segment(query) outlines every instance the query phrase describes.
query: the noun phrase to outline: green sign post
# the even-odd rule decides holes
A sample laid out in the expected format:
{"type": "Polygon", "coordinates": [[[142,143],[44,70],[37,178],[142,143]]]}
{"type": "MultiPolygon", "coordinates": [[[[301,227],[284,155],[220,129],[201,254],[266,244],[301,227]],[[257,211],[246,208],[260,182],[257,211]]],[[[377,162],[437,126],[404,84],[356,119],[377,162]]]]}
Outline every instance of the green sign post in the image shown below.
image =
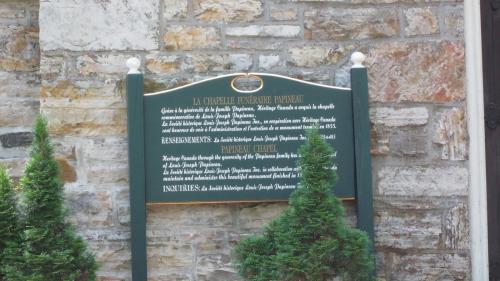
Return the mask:
{"type": "Polygon", "coordinates": [[[193,204],[197,203],[286,201],[297,185],[300,175],[296,165],[298,147],[305,142],[305,130],[315,126],[336,151],[332,158],[338,177],[335,193],[340,198],[357,200],[358,227],[367,232],[373,240],[373,222],[369,133],[367,71],[361,64],[365,56],[359,53],[353,53],[354,66],[351,70],[351,88],[341,88],[311,83],[272,74],[231,74],[156,93],[144,94],[143,75],[138,70],[140,61],[131,58],[127,63],[130,69],[127,78],[128,124],[132,249],[132,271],[134,281],[147,280],[146,230],[146,204],[193,204]],[[240,91],[234,86],[237,79],[249,76],[257,78],[261,85],[254,91],[240,91]]]}

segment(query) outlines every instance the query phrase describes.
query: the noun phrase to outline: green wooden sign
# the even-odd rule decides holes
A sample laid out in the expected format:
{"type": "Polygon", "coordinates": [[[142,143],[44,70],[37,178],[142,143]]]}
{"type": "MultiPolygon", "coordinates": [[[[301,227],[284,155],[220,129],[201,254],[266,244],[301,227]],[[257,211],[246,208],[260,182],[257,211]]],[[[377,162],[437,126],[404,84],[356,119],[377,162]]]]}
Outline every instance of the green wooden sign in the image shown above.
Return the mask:
{"type": "Polygon", "coordinates": [[[129,152],[133,280],[147,280],[145,235],[146,217],[146,204],[177,204],[285,201],[298,184],[300,175],[297,165],[298,149],[305,141],[305,130],[316,126],[325,140],[333,146],[336,152],[331,156],[339,179],[334,191],[338,197],[345,199],[355,199],[358,207],[358,227],[364,230],[373,238],[373,222],[369,134],[367,72],[360,64],[363,54],[355,53],[360,59],[351,70],[351,88],[342,88],[316,84],[273,74],[231,74],[156,93],[145,94],[143,88],[143,76],[138,72],[139,60],[128,60],[130,71],[127,78],[129,152]],[[240,91],[233,85],[238,78],[254,76],[260,81],[260,86],[254,91],[240,91]]]}

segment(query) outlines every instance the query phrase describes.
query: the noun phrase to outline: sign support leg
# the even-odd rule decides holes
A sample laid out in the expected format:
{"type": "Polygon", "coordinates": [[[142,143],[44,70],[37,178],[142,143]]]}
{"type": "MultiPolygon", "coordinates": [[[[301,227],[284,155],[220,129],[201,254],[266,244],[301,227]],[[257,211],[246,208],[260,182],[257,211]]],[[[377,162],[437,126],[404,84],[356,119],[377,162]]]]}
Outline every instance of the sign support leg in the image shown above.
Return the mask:
{"type": "Polygon", "coordinates": [[[357,222],[358,228],[366,232],[371,240],[371,246],[370,251],[374,253],[374,243],[373,200],[371,166],[370,143],[370,130],[368,100],[368,82],[367,69],[361,64],[365,57],[360,53],[354,53],[352,57],[354,65],[351,71],[351,86],[353,95],[353,105],[355,144],[356,180],[356,195],[357,211],[358,217],[357,222]]]}
{"type": "MultiPolygon", "coordinates": [[[[129,167],[130,205],[132,270],[132,281],[143,281],[147,280],[147,263],[146,240],[146,213],[144,153],[144,123],[143,104],[144,88],[143,75],[137,71],[138,65],[133,72],[131,68],[126,79],[127,99],[128,113],[129,167]]],[[[130,63],[138,63],[137,59],[130,63]]]]}

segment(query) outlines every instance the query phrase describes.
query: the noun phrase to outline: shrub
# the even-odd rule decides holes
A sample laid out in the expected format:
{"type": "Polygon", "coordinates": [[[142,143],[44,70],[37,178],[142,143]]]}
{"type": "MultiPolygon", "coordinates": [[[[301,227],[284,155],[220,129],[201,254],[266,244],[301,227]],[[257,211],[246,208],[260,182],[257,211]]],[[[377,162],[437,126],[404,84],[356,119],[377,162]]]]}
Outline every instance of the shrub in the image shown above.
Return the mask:
{"type": "Polygon", "coordinates": [[[314,281],[331,280],[338,276],[343,280],[372,280],[373,259],[368,250],[369,242],[368,236],[363,232],[347,225],[343,220],[344,210],[341,202],[332,194],[331,190],[335,183],[336,175],[332,167],[331,157],[333,150],[321,137],[317,128],[307,132],[308,140],[299,150],[300,158],[298,163],[300,168],[301,176],[300,182],[296,190],[291,194],[288,207],[283,214],[268,225],[261,236],[253,236],[240,242],[236,247],[236,253],[239,263],[239,272],[247,280],[257,281],[286,280],[292,281],[305,280],[314,281]]]}
{"type": "Polygon", "coordinates": [[[80,281],[95,280],[96,263],[93,256],[86,250],[86,246],[83,240],[77,236],[71,226],[65,221],[66,213],[64,208],[63,185],[59,179],[59,169],[58,164],[53,155],[53,149],[50,143],[46,120],[40,117],[36,121],[34,129],[34,138],[31,149],[30,160],[25,168],[24,175],[21,180],[21,186],[24,198],[23,203],[24,219],[18,260],[7,269],[7,279],[11,281],[80,281]]]}
{"type": "Polygon", "coordinates": [[[3,273],[5,268],[12,262],[12,249],[16,249],[18,247],[19,235],[18,217],[16,207],[16,200],[13,188],[12,182],[4,166],[0,166],[0,280],[6,280],[3,273]]]}

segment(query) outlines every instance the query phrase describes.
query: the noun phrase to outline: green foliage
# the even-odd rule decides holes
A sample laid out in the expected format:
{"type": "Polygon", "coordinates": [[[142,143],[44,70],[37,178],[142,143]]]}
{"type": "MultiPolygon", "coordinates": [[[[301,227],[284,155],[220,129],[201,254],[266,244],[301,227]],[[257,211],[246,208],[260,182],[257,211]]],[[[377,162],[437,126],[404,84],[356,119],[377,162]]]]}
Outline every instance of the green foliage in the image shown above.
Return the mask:
{"type": "Polygon", "coordinates": [[[65,220],[66,213],[64,208],[63,185],[60,181],[58,164],[53,155],[53,149],[50,143],[46,120],[40,117],[36,122],[34,129],[34,138],[31,149],[30,160],[25,169],[21,183],[24,199],[23,203],[24,217],[23,224],[24,230],[21,235],[21,243],[17,250],[18,259],[5,268],[7,280],[12,281],[80,281],[95,280],[96,263],[93,256],[87,251],[84,241],[76,235],[69,224],[65,220]]]}
{"type": "Polygon", "coordinates": [[[14,249],[18,246],[20,229],[18,225],[18,217],[16,207],[16,200],[11,180],[7,173],[6,169],[2,166],[0,166],[0,280],[5,280],[3,269],[12,261],[11,258],[10,249],[14,249]]]}
{"type": "Polygon", "coordinates": [[[332,148],[322,139],[317,129],[308,131],[308,141],[299,149],[300,157],[298,164],[301,172],[301,180],[297,188],[292,194],[289,201],[289,206],[282,215],[273,221],[266,227],[262,236],[254,236],[241,241],[236,248],[240,274],[247,280],[256,281],[306,281],[322,281],[331,280],[335,277],[340,277],[344,280],[360,281],[372,280],[371,273],[373,269],[373,257],[368,253],[369,240],[366,233],[348,226],[343,220],[344,210],[341,202],[330,192],[335,183],[336,175],[332,168],[331,156],[333,152],[332,148]]]}

